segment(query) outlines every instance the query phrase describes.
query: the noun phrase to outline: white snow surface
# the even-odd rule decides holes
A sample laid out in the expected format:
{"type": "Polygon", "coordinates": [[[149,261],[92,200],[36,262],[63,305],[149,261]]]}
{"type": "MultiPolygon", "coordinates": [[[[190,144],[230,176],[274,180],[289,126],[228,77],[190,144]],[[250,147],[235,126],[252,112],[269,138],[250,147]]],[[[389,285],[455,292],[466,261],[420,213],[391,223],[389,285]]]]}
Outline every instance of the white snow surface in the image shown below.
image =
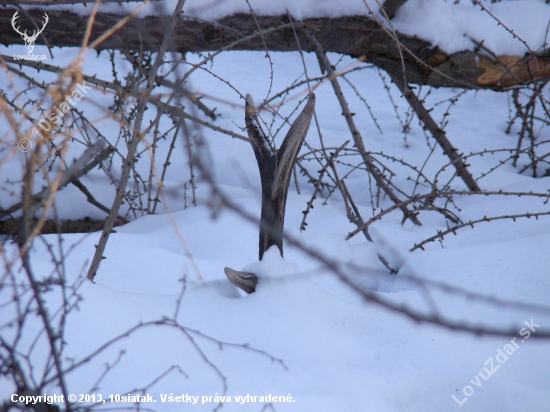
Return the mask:
{"type": "MultiPolygon", "coordinates": [[[[417,278],[508,301],[547,306],[550,299],[550,220],[546,217],[479,224],[411,253],[411,245],[447,227],[442,216],[421,212],[422,227],[401,224],[401,214],[393,213],[370,227],[376,246],[359,235],[346,242],[345,235],[355,228],[346,217],[343,203],[335,195],[323,207],[319,201],[308,217],[307,231],[298,230],[311,189],[300,175],[301,195],[291,185],[286,211],[285,231],[325,256],[342,262],[342,271],[367,292],[420,313],[436,312],[453,321],[518,331],[511,337],[478,336],[411,321],[406,317],[365,301],[319,263],[295,247],[285,245],[284,261],[273,249],[258,263],[258,227],[226,209],[213,218],[204,184],[198,183],[199,206],[183,209],[182,182],[189,174],[181,141],[164,183],[168,191],[159,215],[144,216],[120,228],[111,236],[95,284],[84,281],[80,289],[83,299],[68,318],[64,361],[78,360],[138,323],[174,316],[184,284],[177,320],[187,328],[186,332],[163,326],[149,326],[117,342],[95,358],[69,374],[67,381],[71,393],[87,393],[108,365],[125,353],[93,391],[106,397],[146,386],[165,371],[170,370],[146,391],[158,402],[141,406],[160,411],[212,411],[218,402],[202,402],[202,396],[224,395],[224,376],[231,401],[224,404],[222,411],[368,412],[483,411],[550,412],[550,342],[531,338],[521,342],[520,330],[533,322],[547,331],[550,327],[549,310],[494,305],[431,286],[427,288],[409,280],[417,278]],[[223,267],[257,271],[260,277],[257,292],[244,297],[224,276],[223,267]],[[292,402],[236,402],[237,396],[291,396],[292,402]],[[161,395],[199,395],[198,404],[161,402],[161,395]],[[380,252],[402,269],[397,276],[390,275],[377,259],[380,252]],[[509,351],[512,338],[519,346],[504,359],[498,350],[509,351]],[[485,380],[490,363],[493,358],[494,374],[485,380]]],[[[350,73],[349,78],[360,85],[385,133],[377,130],[357,95],[344,83],[343,87],[369,150],[387,153],[420,166],[430,152],[422,129],[413,121],[405,147],[401,127],[375,70],[350,73]]],[[[507,135],[508,96],[487,90],[464,94],[450,112],[446,130],[454,145],[467,153],[488,148],[515,147],[517,126],[507,135]]],[[[203,129],[210,148],[216,180],[233,201],[258,217],[260,207],[259,176],[250,144],[203,129]]],[[[220,54],[208,68],[260,102],[270,89],[270,67],[264,53],[234,52],[220,54]]],[[[203,101],[221,114],[216,124],[241,132],[244,102],[234,91],[205,72],[194,73],[188,86],[204,93],[203,101]]],[[[495,215],[548,210],[539,198],[471,197],[457,199],[462,220],[495,215]]],[[[331,87],[326,82],[316,90],[317,112],[327,147],[339,146],[350,135],[331,87]]],[[[484,190],[548,191],[550,177],[536,179],[516,173],[527,161],[521,158],[517,169],[508,163],[478,181],[484,190]]],[[[83,278],[101,233],[64,235],[63,247],[71,250],[65,266],[69,284],[83,278]]],[[[74,188],[68,186],[58,194],[55,206],[60,217],[105,217],[74,188]]],[[[271,53],[275,69],[273,91],[281,90],[304,73],[298,53],[271,53]]],[[[82,103],[86,113],[108,137],[116,128],[102,109],[112,104],[112,96],[94,88],[82,103]]],[[[365,218],[373,215],[368,193],[369,180],[364,173],[347,181],[365,218]]],[[[104,205],[112,201],[114,187],[95,170],[82,180],[104,205]]],[[[88,52],[83,71],[105,79],[112,78],[107,55],[88,52]]],[[[44,243],[36,241],[31,260],[37,276],[47,276],[54,266],[44,243]]],[[[509,154],[498,153],[470,158],[470,169],[476,177],[498,165],[509,154]]],[[[12,156],[0,169],[1,182],[18,180],[23,156],[12,156]]],[[[431,175],[447,162],[437,148],[423,171],[431,175]]],[[[426,97],[426,106],[455,95],[457,91],[442,88],[426,97]]],[[[77,49],[54,50],[56,65],[76,56],[77,49]]],[[[319,75],[314,55],[304,56],[312,77],[319,75]]],[[[9,397],[14,388],[0,379],[0,400],[9,397]]],[[[37,348],[31,360],[39,370],[45,359],[37,348]]],[[[392,89],[402,117],[408,108],[392,89]]],[[[0,289],[0,302],[10,301],[9,287],[0,289]]],[[[2,245],[12,258],[18,250],[8,241],[2,245]]],[[[7,319],[13,315],[6,306],[0,306],[0,318],[7,319]]],[[[437,105],[432,113],[439,120],[447,105],[437,105]]],[[[319,144],[312,124],[308,137],[315,146],[319,144]]],[[[358,63],[346,58],[338,66],[348,68],[358,63]]],[[[1,206],[14,203],[4,191],[1,206]]],[[[30,345],[35,341],[31,333],[21,338],[30,345]]],[[[56,245],[57,236],[47,234],[44,239],[56,245]]],[[[57,301],[53,297],[47,302],[53,314],[57,301]]],[[[43,388],[50,394],[59,393],[59,387],[43,388]]],[[[27,81],[15,80],[13,86],[23,88],[27,81]]],[[[397,184],[406,185],[405,176],[397,177],[397,184]]],[[[540,139],[548,138],[548,128],[543,128],[540,139]]],[[[1,50],[8,54],[21,45],[1,50]]],[[[381,199],[384,209],[392,203],[381,199]]],[[[40,71],[41,81],[50,75],[40,71]]],[[[305,97],[306,88],[295,93],[305,97]]],[[[10,128],[2,117],[3,130],[10,128]]],[[[167,150],[168,141],[158,150],[167,150]]]]}
{"type": "MultiPolygon", "coordinates": [[[[474,49],[479,42],[498,55],[523,55],[528,52],[535,52],[548,47],[548,33],[550,18],[550,5],[543,0],[505,0],[495,3],[485,0],[480,1],[488,11],[470,1],[462,0],[458,2],[451,0],[408,0],[397,12],[391,23],[394,29],[402,33],[421,38],[449,53],[474,49]]],[[[362,15],[377,19],[390,28],[380,11],[379,5],[383,1],[369,0],[248,0],[192,0],[187,0],[184,6],[184,15],[210,20],[238,13],[250,13],[252,9],[257,15],[282,15],[290,12],[296,19],[327,16],[332,17],[351,15],[362,15]]],[[[141,9],[138,15],[142,16],[162,13],[170,14],[175,8],[178,0],[167,0],[159,3],[150,3],[141,9]]],[[[100,6],[100,10],[118,14],[126,14],[139,7],[134,3],[109,3],[100,6]]],[[[72,10],[86,15],[90,13],[91,7],[62,5],[57,8],[72,10]]]]}
{"type": "Polygon", "coordinates": [[[522,55],[529,51],[536,51],[547,47],[548,35],[548,26],[550,19],[550,6],[542,0],[503,1],[498,3],[482,2],[484,6],[492,15],[475,5],[470,1],[462,1],[456,5],[453,1],[435,0],[408,0],[397,12],[395,18],[392,22],[397,30],[405,34],[414,35],[426,40],[445,51],[451,53],[474,48],[474,41],[483,45],[498,55],[522,55]]]}

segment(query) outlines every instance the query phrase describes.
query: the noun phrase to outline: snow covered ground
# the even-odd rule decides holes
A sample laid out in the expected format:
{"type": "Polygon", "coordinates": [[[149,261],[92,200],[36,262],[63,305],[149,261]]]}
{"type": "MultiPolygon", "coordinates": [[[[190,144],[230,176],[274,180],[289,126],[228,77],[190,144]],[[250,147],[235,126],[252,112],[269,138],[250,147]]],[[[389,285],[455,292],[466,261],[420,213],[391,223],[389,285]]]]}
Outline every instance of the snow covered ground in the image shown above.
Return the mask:
{"type": "MultiPolygon", "coordinates": [[[[381,299],[421,313],[434,313],[456,322],[517,331],[514,335],[503,337],[478,336],[431,325],[414,323],[405,316],[366,301],[299,248],[286,245],[284,261],[272,249],[257,263],[257,226],[226,209],[214,216],[208,204],[209,191],[205,183],[198,182],[198,206],[184,209],[181,181],[190,178],[182,142],[164,184],[169,191],[159,215],[142,217],[118,229],[109,241],[95,284],[83,280],[100,233],[63,235],[63,247],[70,252],[64,265],[69,284],[79,284],[82,300],[66,321],[64,362],[69,366],[137,324],[175,318],[185,329],[164,325],[149,325],[118,341],[66,376],[71,394],[126,394],[149,385],[145,391],[155,402],[142,404],[141,408],[162,411],[211,411],[218,406],[220,396],[224,396],[223,411],[520,411],[550,412],[550,341],[534,339],[538,330],[550,330],[550,257],[550,218],[482,223],[410,253],[411,246],[447,227],[441,215],[420,213],[423,226],[401,225],[401,214],[394,212],[370,227],[376,246],[357,235],[347,242],[344,237],[355,228],[347,219],[342,201],[335,195],[323,206],[319,200],[309,215],[307,231],[298,231],[311,190],[306,178],[299,176],[300,195],[291,183],[284,230],[304,244],[341,263],[344,270],[361,288],[381,299]],[[261,277],[256,293],[244,296],[225,279],[223,266],[254,271],[261,277]],[[532,306],[490,303],[436,286],[442,284],[506,302],[521,302],[532,306]],[[390,275],[376,257],[381,249],[402,266],[397,276],[390,275]],[[178,402],[169,402],[169,396],[183,396],[178,402]],[[105,378],[94,384],[109,364],[105,378]]],[[[414,120],[405,145],[399,122],[375,69],[350,74],[370,104],[384,134],[380,133],[357,96],[343,84],[368,150],[387,153],[419,166],[429,157],[424,172],[432,176],[446,161],[438,148],[431,157],[423,131],[414,120]]],[[[465,154],[490,148],[515,147],[517,128],[507,135],[508,96],[487,90],[463,94],[448,116],[447,135],[465,154]]],[[[217,183],[232,200],[256,217],[260,210],[259,176],[250,144],[205,129],[217,183]]],[[[209,69],[232,84],[242,94],[250,93],[260,102],[270,89],[269,63],[262,52],[226,52],[217,57],[209,69]]],[[[195,72],[191,85],[205,95],[204,102],[222,113],[216,124],[243,133],[243,102],[234,90],[205,72],[195,72]]],[[[474,196],[457,199],[461,220],[549,209],[542,199],[474,196]]],[[[316,89],[316,112],[327,146],[339,146],[350,136],[330,84],[324,83],[316,89]]],[[[532,178],[507,163],[478,181],[483,190],[548,192],[550,177],[532,178]]],[[[87,203],[77,189],[68,187],[57,194],[56,207],[61,218],[104,217],[103,213],[87,203]]],[[[274,70],[273,93],[285,88],[304,72],[298,53],[271,53],[274,70]]],[[[364,217],[373,216],[366,174],[356,173],[347,181],[364,217]]],[[[115,191],[102,176],[94,171],[81,180],[104,203],[109,205],[115,191]]],[[[45,243],[35,241],[31,261],[37,276],[46,276],[53,268],[45,243]]],[[[85,73],[108,79],[112,75],[105,54],[89,53],[83,66],[85,73]]],[[[89,114],[100,120],[113,98],[94,88],[84,103],[89,114]]],[[[510,155],[499,152],[469,159],[470,169],[477,178],[510,155]]],[[[0,182],[20,178],[23,155],[16,154],[1,165],[0,182]]],[[[433,90],[426,100],[427,107],[458,94],[459,90],[433,90]]],[[[41,338],[30,362],[40,371],[47,347],[41,338]]],[[[77,54],[74,49],[54,50],[57,65],[77,54]]],[[[14,389],[11,383],[0,380],[0,399],[7,399],[14,389]]],[[[40,326],[37,319],[22,340],[29,346],[40,326]]],[[[314,55],[305,55],[311,77],[319,75],[314,55]]],[[[405,117],[406,103],[392,88],[401,116],[405,117]]],[[[103,118],[96,126],[108,135],[113,125],[103,118]]],[[[17,194],[3,191],[2,206],[10,205],[17,194]]],[[[436,105],[432,115],[439,120],[448,106],[436,105]]],[[[0,289],[1,303],[11,300],[10,288],[0,289]]],[[[312,124],[307,140],[318,146],[318,137],[312,124]]],[[[15,245],[3,243],[8,258],[17,254],[15,245]]],[[[338,66],[349,68],[360,64],[346,58],[338,66]]],[[[0,308],[1,319],[12,316],[8,305],[0,308]]],[[[405,187],[413,187],[403,174],[396,181],[405,187]]],[[[48,303],[53,313],[57,303],[53,293],[48,303]]],[[[44,390],[49,394],[60,393],[53,384],[44,390]]],[[[57,236],[47,234],[44,239],[56,245],[57,236]]],[[[542,129],[540,139],[548,138],[548,127],[542,129]]],[[[26,71],[47,80],[51,75],[26,71]]],[[[129,405],[105,404],[105,409],[129,405]]],[[[306,88],[294,93],[303,98],[306,88]]],[[[386,198],[381,207],[392,205],[386,198]]],[[[1,52],[9,55],[14,46],[1,52]]]]}

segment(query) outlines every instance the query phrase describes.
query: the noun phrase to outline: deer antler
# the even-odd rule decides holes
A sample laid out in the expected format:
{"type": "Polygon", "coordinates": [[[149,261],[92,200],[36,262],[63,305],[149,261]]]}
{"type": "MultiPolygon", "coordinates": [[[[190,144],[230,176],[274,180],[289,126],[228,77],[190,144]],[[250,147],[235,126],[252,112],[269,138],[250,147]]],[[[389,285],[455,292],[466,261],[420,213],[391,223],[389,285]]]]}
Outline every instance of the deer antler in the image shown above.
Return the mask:
{"type": "Polygon", "coordinates": [[[47,14],[45,12],[44,15],[44,21],[42,29],[37,33],[38,36],[41,32],[42,33],[46,26],[49,21],[49,18],[47,14]]]}
{"type": "Polygon", "coordinates": [[[14,26],[16,25],[16,21],[19,16],[19,14],[18,16],[19,11],[16,11],[12,18],[12,26],[16,32],[22,36],[25,41],[34,42],[41,33],[42,33],[46,26],[49,21],[49,17],[45,12],[44,15],[44,20],[42,28],[38,31],[34,30],[32,35],[28,36],[26,33],[26,29],[25,32],[21,32],[18,27],[14,26]]]}
{"type": "Polygon", "coordinates": [[[19,29],[19,27],[16,27],[16,21],[19,16],[18,15],[19,11],[16,11],[11,20],[12,26],[16,32],[22,36],[27,36],[26,34],[26,30],[23,34],[19,29]]]}
{"type": "Polygon", "coordinates": [[[30,41],[35,41],[40,34],[41,33],[42,33],[46,26],[49,20],[48,14],[44,13],[45,14],[44,21],[42,28],[38,31],[33,31],[33,33],[29,38],[30,41]]]}
{"type": "MultiPolygon", "coordinates": [[[[245,121],[251,144],[256,157],[260,173],[262,192],[262,204],[259,235],[259,260],[262,260],[265,251],[271,246],[277,246],[282,257],[283,255],[283,233],[286,203],[289,184],[292,168],[309,128],[314,111],[315,103],[315,95],[310,92],[307,104],[291,126],[278,151],[271,147],[267,137],[261,128],[253,100],[248,93],[246,97],[245,121]]],[[[249,294],[254,292],[259,278],[254,273],[234,270],[225,266],[224,271],[230,282],[249,294]]]]}

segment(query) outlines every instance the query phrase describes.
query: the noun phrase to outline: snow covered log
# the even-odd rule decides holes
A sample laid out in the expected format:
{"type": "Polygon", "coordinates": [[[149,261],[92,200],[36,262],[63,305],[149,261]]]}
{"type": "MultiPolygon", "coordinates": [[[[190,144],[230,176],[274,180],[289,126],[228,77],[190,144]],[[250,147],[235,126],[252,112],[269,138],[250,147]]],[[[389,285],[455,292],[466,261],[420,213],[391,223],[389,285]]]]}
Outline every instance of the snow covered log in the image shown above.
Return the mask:
{"type": "MultiPolygon", "coordinates": [[[[550,77],[550,57],[547,52],[529,53],[521,56],[499,55],[492,53],[481,44],[477,51],[467,50],[448,54],[419,37],[405,35],[397,32],[394,39],[391,31],[365,16],[319,17],[296,21],[288,15],[270,16],[255,16],[248,14],[238,13],[213,21],[185,18],[178,21],[169,50],[183,52],[199,52],[221,50],[264,50],[264,38],[269,51],[314,51],[314,46],[300,28],[305,26],[316,33],[316,37],[326,51],[349,55],[378,66],[395,75],[403,76],[403,67],[408,82],[439,87],[485,88],[498,90],[550,77]],[[258,25],[263,31],[263,37],[259,35],[258,25]]],[[[96,48],[105,49],[157,50],[162,41],[164,32],[170,17],[159,15],[149,15],[144,17],[132,19],[96,48]]],[[[66,10],[42,8],[27,10],[38,21],[46,9],[50,20],[43,34],[37,38],[37,44],[45,44],[45,39],[51,47],[80,47],[88,17],[66,10]]],[[[24,43],[22,38],[12,27],[11,22],[15,9],[5,8],[0,11],[0,38],[4,45],[24,43]]],[[[122,16],[106,13],[98,13],[94,21],[91,36],[91,42],[119,22],[122,16]]],[[[27,20],[28,28],[33,24],[27,20]]]]}

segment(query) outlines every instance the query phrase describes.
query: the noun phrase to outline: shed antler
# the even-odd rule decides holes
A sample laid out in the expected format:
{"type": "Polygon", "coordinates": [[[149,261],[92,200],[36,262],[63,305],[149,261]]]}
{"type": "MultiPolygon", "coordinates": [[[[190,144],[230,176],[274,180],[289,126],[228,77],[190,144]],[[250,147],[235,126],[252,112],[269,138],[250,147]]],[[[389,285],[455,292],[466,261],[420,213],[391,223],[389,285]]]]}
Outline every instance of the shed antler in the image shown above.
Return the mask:
{"type": "MultiPolygon", "coordinates": [[[[315,103],[315,95],[310,92],[307,104],[291,126],[278,151],[272,148],[267,137],[260,126],[252,97],[248,93],[246,97],[245,120],[251,144],[257,160],[261,178],[262,196],[262,203],[259,234],[259,259],[262,260],[265,251],[273,245],[277,246],[283,257],[283,232],[286,202],[289,184],[293,165],[309,128],[314,111],[315,103]]],[[[254,293],[257,280],[256,275],[248,272],[235,271],[229,268],[225,268],[226,275],[231,282],[247,293],[254,293]]]]}
{"type": "Polygon", "coordinates": [[[282,234],[283,230],[287,195],[292,169],[299,151],[309,128],[315,105],[315,95],[310,92],[307,104],[291,126],[284,139],[278,151],[270,151],[267,138],[261,129],[260,124],[256,117],[256,109],[250,95],[247,95],[245,118],[247,128],[252,146],[256,156],[260,172],[262,188],[262,205],[260,227],[259,252],[259,259],[262,260],[264,252],[271,246],[276,245],[283,257],[283,245],[282,234]]]}

